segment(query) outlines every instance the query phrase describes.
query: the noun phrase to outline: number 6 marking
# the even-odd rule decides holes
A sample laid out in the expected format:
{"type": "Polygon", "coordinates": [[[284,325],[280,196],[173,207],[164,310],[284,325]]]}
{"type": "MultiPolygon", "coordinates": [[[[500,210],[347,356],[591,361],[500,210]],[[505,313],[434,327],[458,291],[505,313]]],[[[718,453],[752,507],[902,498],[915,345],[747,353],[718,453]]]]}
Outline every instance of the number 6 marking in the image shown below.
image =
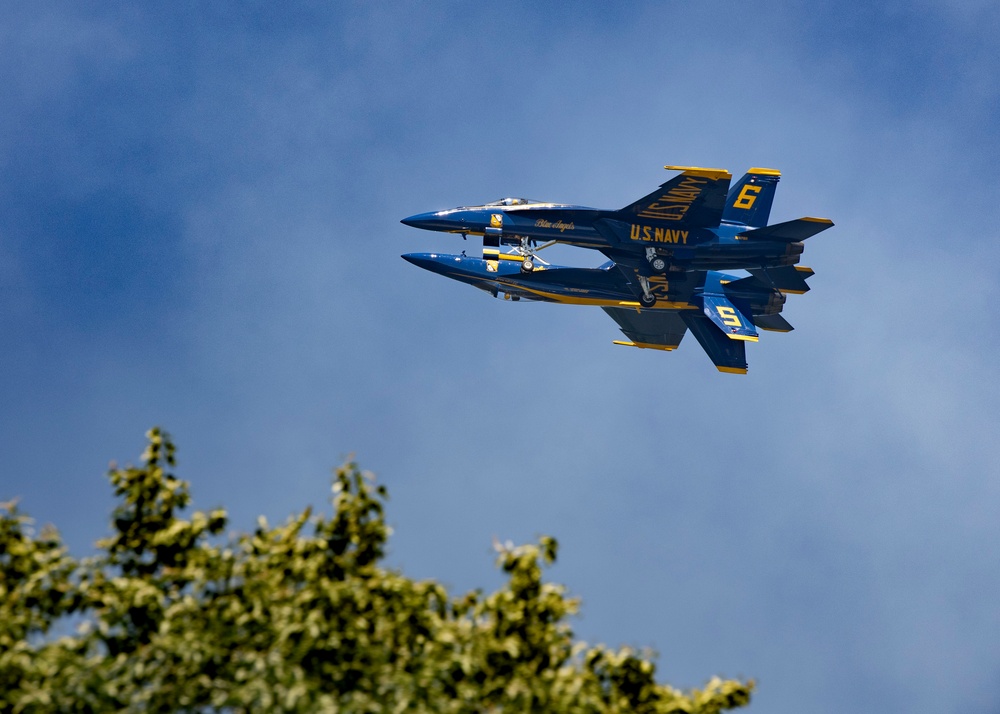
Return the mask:
{"type": "Polygon", "coordinates": [[[750,209],[753,205],[762,187],[756,185],[746,184],[741,191],[733,205],[734,208],[743,209],[750,209]]]}

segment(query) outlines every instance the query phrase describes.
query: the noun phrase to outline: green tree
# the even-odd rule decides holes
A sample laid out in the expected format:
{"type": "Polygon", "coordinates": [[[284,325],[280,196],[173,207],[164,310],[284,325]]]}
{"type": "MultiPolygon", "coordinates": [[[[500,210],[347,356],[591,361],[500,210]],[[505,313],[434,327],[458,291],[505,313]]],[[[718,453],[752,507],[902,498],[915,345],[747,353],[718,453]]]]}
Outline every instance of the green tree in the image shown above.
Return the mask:
{"type": "Polygon", "coordinates": [[[0,711],[249,711],[430,712],[682,712],[712,714],[748,704],[754,683],[712,678],[702,690],[682,692],[656,682],[652,656],[625,648],[616,650],[575,641],[568,621],[580,605],[559,585],[543,581],[542,568],[557,559],[557,541],[545,536],[535,544],[498,547],[498,563],[508,578],[503,588],[486,596],[478,590],[453,599],[438,582],[412,580],[381,565],[389,532],[384,516],[385,489],[351,462],[336,470],[332,516],[315,515],[308,509],[273,528],[262,518],[253,532],[222,541],[228,517],[223,509],[181,517],[190,500],[189,484],[174,477],[174,447],[166,434],[153,428],[140,467],[115,468],[108,474],[118,499],[111,536],[98,543],[99,555],[80,562],[70,557],[52,527],[36,534],[15,503],[0,504],[0,711]],[[79,623],[74,635],[55,637],[53,626],[64,621],[79,623]]]}

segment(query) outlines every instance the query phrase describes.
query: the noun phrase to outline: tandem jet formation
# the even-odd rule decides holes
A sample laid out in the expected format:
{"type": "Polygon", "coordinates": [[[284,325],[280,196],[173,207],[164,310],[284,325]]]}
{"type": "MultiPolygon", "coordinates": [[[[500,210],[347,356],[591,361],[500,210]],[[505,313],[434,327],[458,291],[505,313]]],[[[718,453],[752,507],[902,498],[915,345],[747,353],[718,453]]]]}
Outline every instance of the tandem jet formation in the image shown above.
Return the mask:
{"type": "Polygon", "coordinates": [[[730,189],[731,174],[723,169],[665,166],[680,173],[643,198],[617,211],[515,198],[411,216],[401,222],[415,228],[483,237],[483,257],[433,253],[414,253],[401,256],[415,265],[508,299],[600,306],[620,327],[627,339],[614,344],[669,351],[677,348],[689,329],[720,372],[746,374],[745,343],[758,341],[758,329],[785,332],[794,329],[781,315],[787,294],[801,294],[809,290],[806,280],[815,273],[799,264],[804,240],[834,225],[828,218],[805,217],[767,226],[780,171],[753,167],[730,189]],[[537,256],[537,251],[556,243],[598,250],[610,260],[596,269],[551,265],[537,256]],[[749,276],[728,274],[725,270],[744,270],[749,276]]]}

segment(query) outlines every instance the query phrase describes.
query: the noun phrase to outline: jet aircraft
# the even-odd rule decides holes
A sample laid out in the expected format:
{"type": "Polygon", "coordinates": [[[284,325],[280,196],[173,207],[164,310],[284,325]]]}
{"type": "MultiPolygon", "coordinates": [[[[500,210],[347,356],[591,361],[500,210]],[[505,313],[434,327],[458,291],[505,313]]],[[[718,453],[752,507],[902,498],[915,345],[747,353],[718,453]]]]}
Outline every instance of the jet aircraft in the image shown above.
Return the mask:
{"type": "Polygon", "coordinates": [[[780,314],[787,293],[805,293],[813,270],[796,265],[803,250],[802,241],[834,225],[829,219],[807,217],[767,226],[779,171],[754,167],[730,190],[731,173],[723,169],[665,166],[682,172],[652,193],[618,211],[509,198],[486,204],[415,215],[402,220],[403,224],[436,231],[483,236],[483,258],[432,253],[403,255],[411,263],[515,301],[522,299],[602,306],[629,339],[615,344],[672,351],[689,328],[720,371],[746,374],[745,343],[758,341],[758,329],[787,332],[793,328],[780,314]],[[598,269],[549,265],[536,252],[556,242],[598,250],[611,259],[598,269]],[[719,272],[734,269],[746,269],[748,277],[719,272]],[[500,252],[502,245],[513,246],[511,252],[500,252]]]}

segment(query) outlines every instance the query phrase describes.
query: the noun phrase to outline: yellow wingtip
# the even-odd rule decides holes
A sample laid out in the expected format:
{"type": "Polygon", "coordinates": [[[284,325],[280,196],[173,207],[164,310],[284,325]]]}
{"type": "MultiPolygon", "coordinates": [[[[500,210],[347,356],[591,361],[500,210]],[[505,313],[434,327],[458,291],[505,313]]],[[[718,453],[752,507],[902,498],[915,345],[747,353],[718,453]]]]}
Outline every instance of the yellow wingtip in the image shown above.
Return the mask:
{"type": "Polygon", "coordinates": [[[731,367],[717,366],[718,371],[725,373],[740,374],[747,374],[747,368],[737,368],[731,367]]]}
{"type": "Polygon", "coordinates": [[[641,349],[655,349],[665,351],[672,351],[676,347],[649,343],[639,343],[635,342],[614,340],[613,344],[618,345],[635,347],[641,349]]]}
{"type": "Polygon", "coordinates": [[[712,179],[724,179],[731,178],[731,173],[725,169],[696,167],[671,165],[665,165],[664,169],[674,171],[682,171],[689,175],[702,177],[712,179]]]}

